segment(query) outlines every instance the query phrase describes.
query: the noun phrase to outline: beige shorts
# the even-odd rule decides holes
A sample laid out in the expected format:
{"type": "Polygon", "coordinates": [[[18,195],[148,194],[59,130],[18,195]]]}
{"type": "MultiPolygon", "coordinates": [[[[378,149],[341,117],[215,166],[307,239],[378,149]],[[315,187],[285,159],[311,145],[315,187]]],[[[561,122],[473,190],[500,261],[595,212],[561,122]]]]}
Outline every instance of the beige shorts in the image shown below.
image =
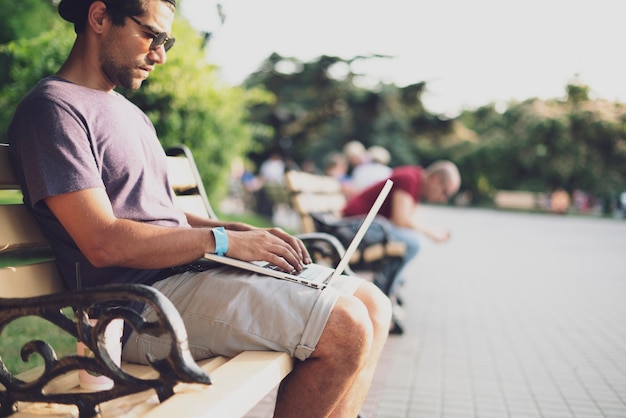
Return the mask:
{"type": "MultiPolygon", "coordinates": [[[[340,294],[353,294],[363,281],[359,277],[341,276],[333,280],[332,285],[322,290],[314,289],[303,285],[264,276],[244,273],[240,270],[227,267],[221,267],[203,272],[186,272],[158,282],[152,285],[169,298],[179,311],[186,326],[192,355],[197,360],[218,355],[233,356],[245,350],[265,350],[286,352],[297,359],[304,360],[310,356],[317,344],[332,310],[340,294]]],[[[146,364],[146,354],[150,353],[158,358],[166,356],[170,347],[169,340],[140,334],[133,332],[124,347],[123,358],[127,361],[146,364]]],[[[154,317],[149,306],[143,313],[149,320],[154,317]]]]}

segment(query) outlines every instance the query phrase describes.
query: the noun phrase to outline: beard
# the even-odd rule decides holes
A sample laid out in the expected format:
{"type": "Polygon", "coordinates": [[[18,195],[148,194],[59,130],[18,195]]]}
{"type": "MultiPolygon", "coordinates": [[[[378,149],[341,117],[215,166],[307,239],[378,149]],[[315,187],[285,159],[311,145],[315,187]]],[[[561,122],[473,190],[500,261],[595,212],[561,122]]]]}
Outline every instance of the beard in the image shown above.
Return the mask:
{"type": "MultiPolygon", "coordinates": [[[[128,56],[123,51],[115,50],[115,46],[109,47],[102,48],[100,52],[100,59],[102,71],[109,81],[117,87],[134,90],[138,89],[147,77],[145,72],[140,68],[146,64],[128,56]]],[[[110,45],[115,45],[115,43],[110,43],[110,45]]]]}

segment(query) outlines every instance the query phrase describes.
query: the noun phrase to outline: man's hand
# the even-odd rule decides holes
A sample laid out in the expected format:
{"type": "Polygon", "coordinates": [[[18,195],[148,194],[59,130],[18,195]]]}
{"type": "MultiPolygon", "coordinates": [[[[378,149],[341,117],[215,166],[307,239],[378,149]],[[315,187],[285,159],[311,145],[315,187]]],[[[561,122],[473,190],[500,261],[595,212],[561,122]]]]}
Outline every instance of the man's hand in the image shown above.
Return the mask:
{"type": "Polygon", "coordinates": [[[201,218],[190,214],[186,214],[189,223],[195,227],[212,227],[223,226],[227,231],[229,242],[228,256],[248,261],[266,261],[282,268],[287,271],[300,271],[303,264],[310,264],[312,260],[303,242],[299,239],[279,228],[262,228],[239,222],[220,221],[215,219],[201,218]]]}
{"type": "Polygon", "coordinates": [[[311,264],[311,258],[302,241],[279,228],[270,228],[266,229],[251,229],[247,231],[227,230],[229,241],[229,249],[227,255],[231,257],[248,261],[266,261],[276,265],[286,271],[301,271],[304,264],[311,264]]]}
{"type": "Polygon", "coordinates": [[[449,240],[451,236],[451,232],[449,230],[445,231],[430,231],[428,235],[431,240],[437,243],[441,243],[445,242],[449,240]]]}

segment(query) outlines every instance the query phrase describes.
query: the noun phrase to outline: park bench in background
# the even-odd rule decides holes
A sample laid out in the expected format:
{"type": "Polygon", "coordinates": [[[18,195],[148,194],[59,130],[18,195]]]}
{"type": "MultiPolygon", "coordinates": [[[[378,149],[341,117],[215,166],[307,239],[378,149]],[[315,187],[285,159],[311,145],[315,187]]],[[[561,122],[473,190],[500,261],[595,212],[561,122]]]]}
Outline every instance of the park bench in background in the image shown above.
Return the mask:
{"type": "MultiPolygon", "coordinates": [[[[0,416],[23,417],[39,416],[76,417],[79,409],[67,404],[79,406],[81,417],[91,416],[97,407],[103,417],[241,417],[275,388],[292,369],[294,360],[284,352],[244,352],[233,358],[217,357],[195,363],[187,350],[185,329],[177,311],[164,296],[151,287],[138,285],[105,287],[94,290],[68,291],[53,260],[49,256],[32,264],[0,268],[0,331],[17,317],[38,316],[51,322],[61,332],[76,337],[78,332],[74,320],[60,313],[60,308],[72,308],[111,301],[139,301],[153,305],[160,313],[158,322],[147,324],[133,311],[112,307],[105,310],[110,317],[121,317],[133,322],[139,331],[154,333],[169,332],[174,342],[169,356],[151,366],[124,364],[119,369],[105,358],[87,359],[70,355],[57,360],[44,342],[34,342],[26,348],[26,352],[36,352],[45,357],[48,364],[18,375],[0,369],[0,416]],[[77,369],[88,368],[113,377],[116,382],[113,390],[87,393],[78,388],[77,369]]],[[[18,259],[31,257],[33,249],[48,248],[47,241],[35,220],[22,204],[0,206],[0,252],[10,252],[18,259]]],[[[206,216],[215,216],[209,203],[190,152],[184,146],[168,150],[168,172],[177,196],[177,205],[187,211],[206,216]]],[[[20,188],[9,165],[8,146],[0,143],[0,189],[15,190],[20,188]]],[[[105,329],[92,328],[85,322],[80,325],[84,335],[91,335],[87,342],[94,351],[105,329]]],[[[306,243],[325,242],[326,247],[331,242],[320,235],[311,235],[306,243]]]]}
{"type": "Polygon", "coordinates": [[[498,190],[495,194],[494,201],[497,207],[505,209],[538,210],[545,209],[546,203],[546,198],[545,194],[541,193],[523,191],[503,190],[498,190]]]}

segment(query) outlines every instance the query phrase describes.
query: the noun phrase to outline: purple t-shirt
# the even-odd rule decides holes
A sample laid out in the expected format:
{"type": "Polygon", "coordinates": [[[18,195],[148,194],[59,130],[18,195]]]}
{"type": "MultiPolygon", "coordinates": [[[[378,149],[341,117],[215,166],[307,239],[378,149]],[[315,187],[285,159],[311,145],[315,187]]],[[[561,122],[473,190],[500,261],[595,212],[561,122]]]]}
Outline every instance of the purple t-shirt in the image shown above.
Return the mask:
{"type": "Polygon", "coordinates": [[[189,227],[183,213],[175,208],[167,176],[165,155],[152,124],[143,112],[120,94],[103,92],[76,85],[56,77],[49,77],[41,81],[19,104],[8,131],[12,162],[24,193],[25,204],[30,208],[50,240],[61,271],[70,289],[75,286],[75,265],[79,262],[83,287],[119,283],[139,283],[150,284],[167,276],[167,270],[141,270],[122,267],[97,268],[91,265],[44,202],[46,197],[92,188],[104,188],[108,194],[116,217],[172,227],[189,227]]]}

